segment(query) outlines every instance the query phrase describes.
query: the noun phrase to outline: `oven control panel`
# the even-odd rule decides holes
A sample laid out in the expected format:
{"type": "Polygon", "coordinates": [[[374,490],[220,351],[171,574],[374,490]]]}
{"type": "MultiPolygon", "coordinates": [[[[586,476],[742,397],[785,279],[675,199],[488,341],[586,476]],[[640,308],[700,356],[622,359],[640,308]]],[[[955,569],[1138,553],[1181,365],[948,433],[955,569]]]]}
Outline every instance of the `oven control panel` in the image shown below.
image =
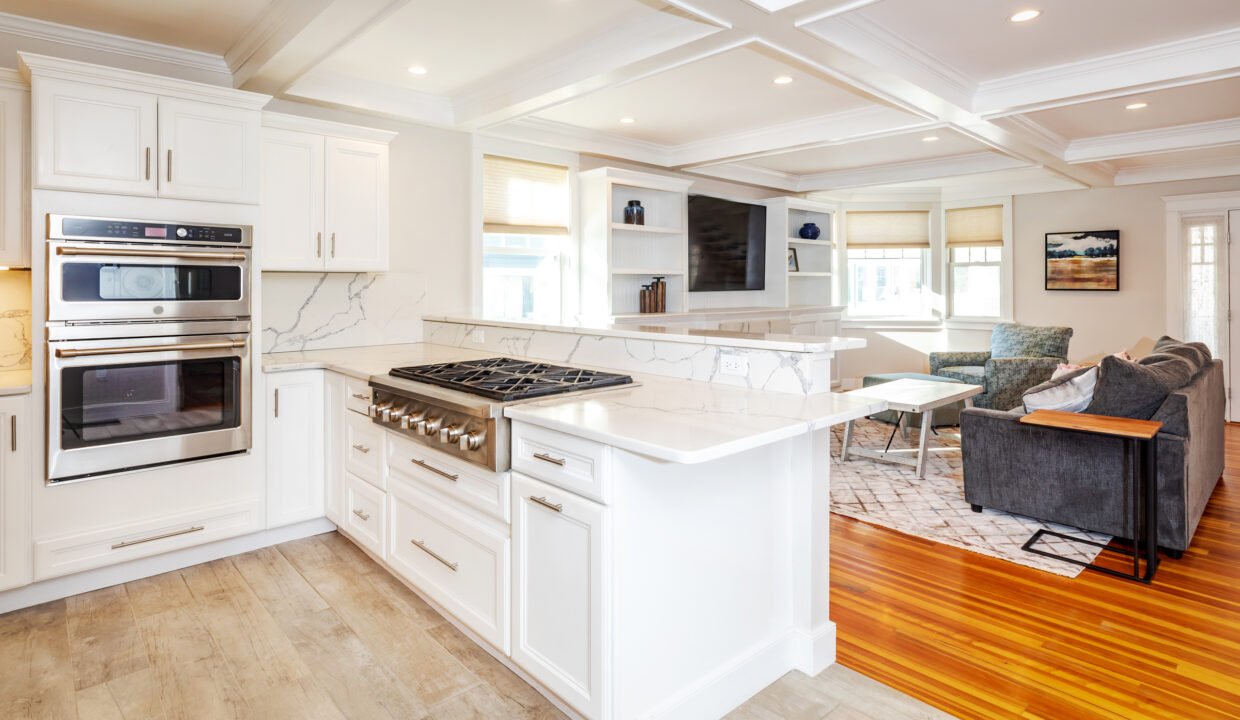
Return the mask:
{"type": "Polygon", "coordinates": [[[48,239],[205,244],[216,245],[249,246],[249,228],[240,226],[162,222],[102,218],[48,215],[48,239]]]}
{"type": "Polygon", "coordinates": [[[437,406],[413,400],[375,388],[373,404],[369,406],[368,413],[374,422],[447,453],[494,470],[503,470],[498,465],[501,459],[497,451],[496,420],[473,417],[437,406]]]}

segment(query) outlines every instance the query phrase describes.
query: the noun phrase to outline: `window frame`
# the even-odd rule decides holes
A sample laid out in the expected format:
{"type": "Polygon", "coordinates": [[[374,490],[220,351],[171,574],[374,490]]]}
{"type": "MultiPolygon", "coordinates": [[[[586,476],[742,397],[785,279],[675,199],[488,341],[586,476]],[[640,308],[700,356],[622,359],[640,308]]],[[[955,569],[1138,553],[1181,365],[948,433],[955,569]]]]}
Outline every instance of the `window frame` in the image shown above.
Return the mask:
{"type": "Polygon", "coordinates": [[[1014,276],[1013,219],[1011,195],[943,202],[939,214],[939,223],[941,230],[942,261],[940,265],[945,309],[944,324],[950,329],[988,329],[999,323],[1012,322],[1013,310],[1014,276]],[[1002,221],[1003,235],[1001,259],[998,264],[1000,268],[1000,306],[998,316],[972,316],[956,314],[953,306],[954,294],[952,286],[954,265],[951,250],[947,247],[946,220],[948,210],[975,208],[1001,205],[1003,217],[1002,221]]]}
{"type": "Polygon", "coordinates": [[[941,211],[939,203],[931,202],[867,202],[844,204],[838,211],[837,229],[840,240],[838,244],[836,263],[838,279],[839,304],[844,308],[842,326],[848,328],[875,327],[920,327],[933,326],[941,324],[943,309],[938,301],[941,296],[941,273],[935,271],[941,261],[942,232],[941,211]],[[849,212],[924,212],[928,213],[929,233],[929,246],[923,266],[923,287],[932,303],[929,314],[917,316],[870,316],[853,314],[850,306],[851,288],[851,273],[848,256],[849,242],[847,235],[847,216],[849,212]]]}

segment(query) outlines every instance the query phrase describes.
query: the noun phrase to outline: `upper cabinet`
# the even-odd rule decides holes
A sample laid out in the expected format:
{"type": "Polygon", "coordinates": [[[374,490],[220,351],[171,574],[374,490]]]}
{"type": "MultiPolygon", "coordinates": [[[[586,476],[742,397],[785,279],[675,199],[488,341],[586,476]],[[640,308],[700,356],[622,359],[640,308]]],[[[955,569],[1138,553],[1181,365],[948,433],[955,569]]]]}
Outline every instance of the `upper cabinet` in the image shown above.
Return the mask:
{"type": "Polygon", "coordinates": [[[27,168],[29,94],[19,76],[9,71],[0,71],[0,265],[11,267],[30,267],[29,236],[26,230],[28,213],[27,168]]]}
{"type": "Polygon", "coordinates": [[[259,202],[259,139],[262,108],[269,96],[30,54],[21,53],[22,69],[31,79],[34,162],[34,186],[40,188],[250,204],[259,202]]]}
{"type": "Polygon", "coordinates": [[[388,200],[389,196],[388,145],[395,134],[372,129],[269,113],[263,115],[261,205],[265,241],[262,245],[262,270],[275,271],[382,272],[388,270],[388,200]]]}

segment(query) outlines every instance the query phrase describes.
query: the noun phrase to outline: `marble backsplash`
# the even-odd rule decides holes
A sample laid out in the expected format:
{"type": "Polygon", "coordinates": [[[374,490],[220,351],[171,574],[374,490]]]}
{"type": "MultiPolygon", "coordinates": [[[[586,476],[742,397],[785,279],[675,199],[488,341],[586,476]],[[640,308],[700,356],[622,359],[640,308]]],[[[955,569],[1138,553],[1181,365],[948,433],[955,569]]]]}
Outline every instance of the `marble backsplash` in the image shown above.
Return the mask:
{"type": "Polygon", "coordinates": [[[426,284],[420,273],[389,272],[381,274],[355,273],[262,273],[262,353],[415,342],[421,341],[421,315],[425,312],[426,284]]]}
{"type": "Polygon", "coordinates": [[[31,338],[31,276],[29,271],[12,270],[0,272],[0,371],[27,370],[31,368],[32,353],[31,338]]]}
{"type": "Polygon", "coordinates": [[[762,350],[687,342],[651,340],[593,335],[585,331],[561,332],[424,320],[423,325],[423,342],[474,349],[568,364],[576,364],[770,391],[807,395],[830,392],[830,367],[833,353],[817,353],[762,350]],[[748,360],[748,374],[743,376],[722,374],[720,366],[723,353],[738,354],[748,360]]]}

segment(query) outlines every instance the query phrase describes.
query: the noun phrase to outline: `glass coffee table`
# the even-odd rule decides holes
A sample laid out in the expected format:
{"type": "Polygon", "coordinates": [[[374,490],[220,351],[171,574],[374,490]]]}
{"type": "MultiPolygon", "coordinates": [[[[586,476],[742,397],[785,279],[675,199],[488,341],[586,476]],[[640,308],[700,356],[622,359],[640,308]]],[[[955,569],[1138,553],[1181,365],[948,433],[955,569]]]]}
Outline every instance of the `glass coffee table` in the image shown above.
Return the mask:
{"type": "Polygon", "coordinates": [[[972,407],[972,398],[984,391],[981,386],[910,379],[902,379],[850,391],[843,394],[886,401],[889,409],[902,413],[897,425],[902,421],[905,413],[922,414],[918,448],[891,450],[889,441],[887,449],[851,448],[854,422],[848,422],[845,428],[840,460],[845,461],[852,455],[893,463],[914,466],[917,478],[924,478],[926,460],[931,451],[954,451],[959,449],[946,447],[928,448],[934,410],[963,400],[966,407],[972,407]]]}

